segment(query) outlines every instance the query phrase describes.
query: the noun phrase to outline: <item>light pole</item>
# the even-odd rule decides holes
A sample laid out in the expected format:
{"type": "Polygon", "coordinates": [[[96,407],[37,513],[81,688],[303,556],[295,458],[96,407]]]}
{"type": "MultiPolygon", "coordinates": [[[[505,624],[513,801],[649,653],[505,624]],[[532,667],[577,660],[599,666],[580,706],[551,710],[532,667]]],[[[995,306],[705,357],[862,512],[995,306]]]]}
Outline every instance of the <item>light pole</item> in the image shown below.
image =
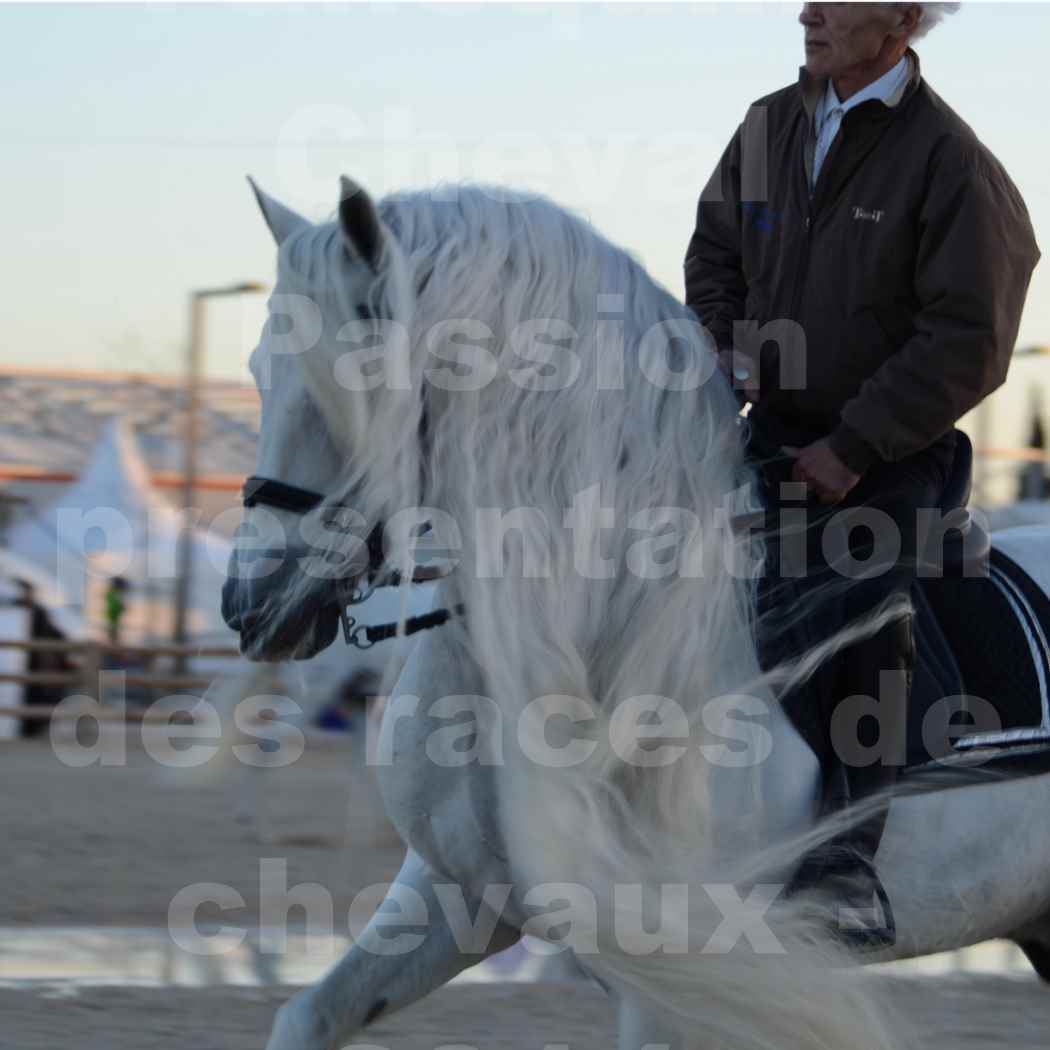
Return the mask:
{"type": "MultiPolygon", "coordinates": [[[[190,294],[190,323],[183,394],[183,462],[181,502],[183,519],[178,541],[173,641],[176,646],[185,646],[188,640],[187,619],[193,567],[193,531],[191,527],[191,513],[194,506],[198,464],[200,389],[202,374],[203,338],[206,299],[266,291],[267,286],[259,282],[243,282],[225,287],[197,290],[190,294]]],[[[176,674],[185,674],[187,657],[180,653],[175,660],[176,674]]]]}

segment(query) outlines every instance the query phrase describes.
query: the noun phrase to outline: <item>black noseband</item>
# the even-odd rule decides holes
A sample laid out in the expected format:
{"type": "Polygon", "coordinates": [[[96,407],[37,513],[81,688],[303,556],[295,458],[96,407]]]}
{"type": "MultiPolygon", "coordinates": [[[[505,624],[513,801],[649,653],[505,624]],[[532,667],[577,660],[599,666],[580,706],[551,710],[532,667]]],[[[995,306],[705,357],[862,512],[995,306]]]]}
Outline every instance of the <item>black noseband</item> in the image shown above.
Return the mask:
{"type": "MultiPolygon", "coordinates": [[[[263,505],[303,515],[308,514],[324,502],[325,497],[318,493],[282,482],[251,475],[246,480],[242,489],[242,504],[247,508],[263,505]]],[[[370,581],[378,574],[384,564],[383,539],[384,525],[378,522],[366,539],[369,561],[367,572],[370,581]]]]}
{"type": "MultiPolygon", "coordinates": [[[[346,604],[359,604],[373,593],[376,579],[384,565],[383,540],[384,524],[376,523],[366,540],[369,557],[366,586],[341,593],[340,612],[346,642],[359,648],[368,648],[375,643],[398,635],[397,624],[371,625],[357,625],[355,619],[347,615],[346,604]]],[[[242,489],[242,504],[247,508],[263,505],[299,514],[308,514],[324,502],[325,497],[321,494],[282,482],[251,475],[246,480],[242,489]]],[[[408,635],[445,623],[453,613],[445,609],[439,609],[421,616],[407,618],[401,633],[408,635]]],[[[445,574],[423,567],[417,567],[412,576],[412,582],[425,582],[439,578],[445,574]]],[[[385,583],[395,585],[400,582],[400,573],[394,572],[386,575],[385,583]]],[[[454,614],[462,615],[466,610],[461,602],[454,606],[454,614]]]]}
{"type": "Polygon", "coordinates": [[[256,476],[250,476],[246,480],[242,489],[243,506],[250,508],[260,504],[297,513],[307,514],[321,504],[324,498],[321,494],[281,482],[256,476]]]}

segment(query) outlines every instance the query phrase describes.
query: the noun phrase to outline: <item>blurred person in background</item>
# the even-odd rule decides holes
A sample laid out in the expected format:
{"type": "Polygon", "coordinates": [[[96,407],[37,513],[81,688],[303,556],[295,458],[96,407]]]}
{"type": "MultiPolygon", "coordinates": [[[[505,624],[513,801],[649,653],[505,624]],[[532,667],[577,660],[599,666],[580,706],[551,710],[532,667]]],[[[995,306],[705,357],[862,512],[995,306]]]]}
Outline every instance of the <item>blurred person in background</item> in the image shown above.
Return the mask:
{"type": "MultiPolygon", "coordinates": [[[[31,584],[23,580],[18,580],[19,593],[15,604],[26,609],[29,614],[28,636],[30,641],[62,641],[66,638],[54,623],[46,609],[38,602],[35,589],[31,584]]],[[[70,672],[76,670],[75,666],[64,653],[52,651],[30,650],[26,669],[29,674],[42,673],[70,672]]],[[[60,684],[25,684],[23,692],[23,701],[26,706],[53,707],[63,699],[69,690],[60,684]]],[[[23,738],[36,737],[48,733],[49,723],[47,718],[22,719],[21,734],[23,738]]]]}
{"type": "Polygon", "coordinates": [[[104,599],[105,605],[105,617],[107,628],[107,636],[110,643],[114,645],[120,644],[121,637],[121,624],[127,608],[126,596],[128,589],[128,581],[119,575],[110,579],[104,599]]]}

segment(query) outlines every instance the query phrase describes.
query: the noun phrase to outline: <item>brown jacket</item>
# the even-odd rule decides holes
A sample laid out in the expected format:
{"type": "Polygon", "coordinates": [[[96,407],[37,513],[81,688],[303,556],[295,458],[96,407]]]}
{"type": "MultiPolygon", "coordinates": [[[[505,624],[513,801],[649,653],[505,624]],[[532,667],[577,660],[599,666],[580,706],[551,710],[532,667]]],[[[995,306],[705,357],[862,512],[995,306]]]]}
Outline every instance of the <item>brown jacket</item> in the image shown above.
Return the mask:
{"type": "Polygon", "coordinates": [[[878,460],[896,461],[931,444],[1005,379],[1031,274],[1040,256],[1024,202],[1003,168],[969,128],[922,80],[916,55],[911,51],[912,77],[897,100],[868,100],[846,113],[810,198],[808,178],[813,152],[813,112],[826,83],[801,72],[800,82],[754,103],[699,200],[696,226],[685,260],[686,301],[722,349],[734,348],[759,362],[760,387],[752,415],[759,421],[831,436],[832,448],[849,467],[861,473],[878,460]]]}

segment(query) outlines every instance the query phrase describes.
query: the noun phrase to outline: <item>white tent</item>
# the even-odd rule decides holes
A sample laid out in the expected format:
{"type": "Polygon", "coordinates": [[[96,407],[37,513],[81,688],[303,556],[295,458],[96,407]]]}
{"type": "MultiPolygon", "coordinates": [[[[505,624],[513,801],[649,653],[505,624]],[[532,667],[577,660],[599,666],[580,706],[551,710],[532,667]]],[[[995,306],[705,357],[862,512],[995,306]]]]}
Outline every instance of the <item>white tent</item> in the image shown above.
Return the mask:
{"type": "MultiPolygon", "coordinates": [[[[147,467],[128,424],[118,417],[108,422],[84,471],[51,506],[16,525],[8,534],[9,549],[46,578],[56,579],[54,603],[61,603],[65,593],[70,611],[87,626],[80,629],[100,637],[105,633],[104,596],[110,578],[119,575],[129,580],[128,608],[122,623],[122,638],[129,643],[171,640],[180,514],[152,490],[147,467]]],[[[224,537],[193,530],[193,570],[188,629],[193,643],[237,646],[237,637],[221,620],[220,596],[231,545],[224,537]]],[[[340,635],[332,646],[312,660],[291,665],[289,679],[310,709],[322,702],[356,670],[383,671],[392,655],[397,665],[404,661],[418,637],[384,642],[364,652],[346,645],[340,635]]],[[[398,589],[385,587],[351,612],[364,624],[384,623],[398,619],[398,589]]],[[[409,595],[409,617],[428,611],[433,603],[435,584],[413,586],[409,595]]],[[[231,670],[229,663],[197,660],[196,670],[231,670]]]]}
{"type": "MultiPolygon", "coordinates": [[[[48,508],[25,519],[8,533],[8,546],[16,555],[35,564],[54,579],[95,634],[104,633],[104,595],[111,577],[121,576],[128,580],[127,611],[122,622],[122,636],[128,643],[171,639],[181,515],[152,490],[148,470],[129,426],[117,416],[108,422],[85,469],[48,508]]],[[[219,609],[221,589],[231,545],[222,537],[195,529],[191,531],[192,571],[187,630],[193,642],[230,643],[234,637],[222,622],[219,609]]]]}

